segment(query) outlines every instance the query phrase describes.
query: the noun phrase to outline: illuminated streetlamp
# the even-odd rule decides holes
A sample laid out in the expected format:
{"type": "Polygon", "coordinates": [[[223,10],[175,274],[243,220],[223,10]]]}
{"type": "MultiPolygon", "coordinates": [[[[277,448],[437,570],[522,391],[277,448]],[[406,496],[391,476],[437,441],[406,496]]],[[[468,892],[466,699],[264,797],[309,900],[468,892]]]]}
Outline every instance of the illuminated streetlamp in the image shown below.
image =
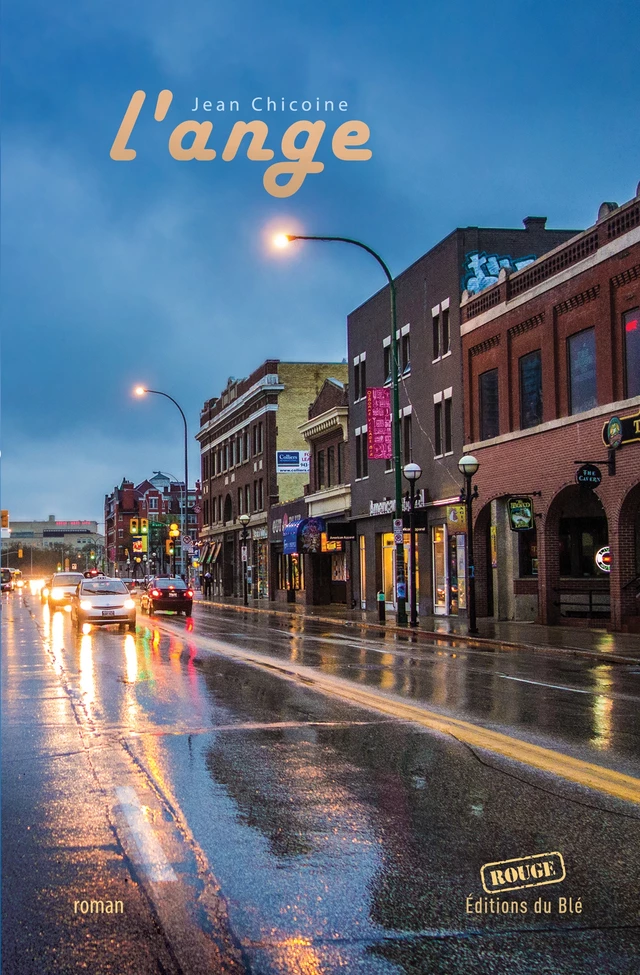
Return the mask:
{"type": "Polygon", "coordinates": [[[248,531],[247,527],[250,517],[247,513],[239,515],[239,520],[242,526],[242,549],[241,554],[243,570],[243,602],[244,606],[248,606],[247,564],[248,556],[247,539],[248,541],[248,531]]]}
{"type": "Polygon", "coordinates": [[[187,582],[189,581],[189,572],[188,559],[184,539],[189,534],[188,529],[188,516],[187,512],[188,506],[188,430],[186,417],[178,402],[171,396],[165,392],[154,390],[141,386],[137,386],[134,391],[137,396],[141,397],[147,394],[151,394],[160,395],[170,400],[177,408],[181,414],[184,425],[184,485],[183,500],[181,518],[182,535],[181,548],[181,562],[182,574],[184,574],[187,582]]]}
{"type": "Polygon", "coordinates": [[[417,612],[416,571],[416,560],[415,556],[416,542],[415,517],[415,495],[416,483],[423,471],[417,463],[407,463],[403,469],[404,477],[409,481],[410,489],[410,603],[410,624],[413,628],[418,625],[417,612]]]}
{"type": "MultiPolygon", "coordinates": [[[[396,291],[393,278],[386,264],[379,255],[367,245],[355,239],[338,236],[321,236],[278,233],[273,239],[274,246],[284,248],[291,242],[298,240],[341,242],[356,246],[366,251],[376,260],[383,270],[387,278],[390,290],[391,334],[392,383],[393,400],[392,413],[393,457],[395,476],[395,519],[402,519],[402,480],[399,409],[399,370],[396,313],[396,291]]],[[[406,603],[406,587],[403,540],[396,543],[396,592],[397,612],[396,621],[398,626],[407,626],[406,603]]]]}
{"type": "Polygon", "coordinates": [[[461,500],[465,503],[466,509],[467,539],[467,581],[469,612],[469,635],[478,635],[476,616],[475,581],[474,548],[473,532],[472,507],[473,500],[479,497],[477,485],[472,488],[472,479],[480,465],[476,458],[471,455],[465,455],[458,461],[458,468],[465,478],[465,488],[461,500]]]}

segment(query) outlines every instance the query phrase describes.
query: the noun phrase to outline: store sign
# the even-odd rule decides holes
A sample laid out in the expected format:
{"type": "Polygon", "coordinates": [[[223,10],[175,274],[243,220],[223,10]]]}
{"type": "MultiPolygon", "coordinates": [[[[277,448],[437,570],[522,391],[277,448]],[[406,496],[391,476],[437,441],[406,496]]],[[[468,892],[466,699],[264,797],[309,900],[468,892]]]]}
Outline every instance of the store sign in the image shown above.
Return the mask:
{"type": "Polygon", "coordinates": [[[625,417],[613,417],[603,425],[602,438],[605,445],[612,447],[617,447],[636,442],[640,442],[640,410],[636,413],[625,417]]]}
{"type": "Polygon", "coordinates": [[[327,522],[326,530],[327,540],[344,541],[348,540],[353,542],[356,538],[356,526],[355,522],[327,522]]]}
{"type": "Polygon", "coordinates": [[[534,526],[534,514],[532,497],[513,497],[508,499],[508,507],[510,526],[511,531],[524,531],[531,530],[534,526]]]}
{"type": "Polygon", "coordinates": [[[464,504],[447,506],[446,511],[446,516],[449,533],[466,533],[466,508],[464,504]]]}
{"type": "Polygon", "coordinates": [[[602,476],[600,469],[594,464],[584,464],[576,471],[576,482],[581,485],[593,488],[597,487],[601,484],[602,476]]]}
{"type": "Polygon", "coordinates": [[[132,541],[132,550],[134,554],[140,554],[144,553],[148,551],[147,545],[148,541],[148,536],[144,535],[145,536],[133,536],[132,541]]]}
{"type": "Polygon", "coordinates": [[[368,446],[368,459],[388,459],[393,456],[392,443],[390,390],[389,386],[379,388],[368,388],[366,392],[366,403],[368,446]]]}
{"type": "Polygon", "coordinates": [[[283,473],[309,473],[310,465],[310,451],[305,451],[294,450],[290,451],[276,451],[276,471],[278,474],[283,473]]]}
{"type": "Polygon", "coordinates": [[[597,568],[604,572],[610,573],[611,569],[611,561],[610,546],[604,546],[597,551],[595,555],[595,561],[597,568]]]}

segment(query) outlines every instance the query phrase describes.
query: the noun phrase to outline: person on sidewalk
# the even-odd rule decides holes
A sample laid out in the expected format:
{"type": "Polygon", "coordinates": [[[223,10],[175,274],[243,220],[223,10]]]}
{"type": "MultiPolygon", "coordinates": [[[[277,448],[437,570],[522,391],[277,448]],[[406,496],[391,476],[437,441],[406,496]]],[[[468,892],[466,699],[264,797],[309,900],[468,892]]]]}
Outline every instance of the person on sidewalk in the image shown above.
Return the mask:
{"type": "Polygon", "coordinates": [[[211,574],[208,570],[204,575],[203,586],[203,595],[205,599],[211,598],[212,592],[212,578],[211,574]]]}

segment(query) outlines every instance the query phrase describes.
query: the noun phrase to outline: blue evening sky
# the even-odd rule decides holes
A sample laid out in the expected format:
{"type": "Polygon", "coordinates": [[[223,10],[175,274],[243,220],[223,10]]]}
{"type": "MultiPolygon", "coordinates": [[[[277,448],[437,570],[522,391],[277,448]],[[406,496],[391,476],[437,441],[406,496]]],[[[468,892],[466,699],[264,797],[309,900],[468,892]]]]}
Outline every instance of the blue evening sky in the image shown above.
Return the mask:
{"type": "MultiPolygon", "coordinates": [[[[218,394],[229,376],[243,377],[265,359],[341,361],[346,354],[345,316],[384,284],[380,271],[366,254],[343,245],[299,244],[285,253],[270,250],[267,230],[281,228],[358,237],[380,251],[396,274],[458,225],[519,226],[526,214],[547,215],[550,228],[586,227],[594,222],[601,201],[632,198],[640,175],[639,3],[635,0],[499,0],[390,4],[385,0],[262,3],[68,0],[10,0],[3,8],[3,501],[12,518],[102,518],[103,497],[125,476],[137,482],[158,468],[181,476],[181,419],[172,405],[156,396],[142,403],[130,395],[137,382],[167,391],[182,403],[194,434],[203,400],[218,394]],[[289,199],[272,198],[262,186],[265,162],[220,159],[233,120],[265,119],[277,163],[282,133],[294,120],[320,117],[328,123],[317,157],[326,166],[289,199]],[[212,162],[178,162],[168,154],[168,134],[181,120],[195,117],[214,121],[212,162]],[[370,126],[371,161],[346,163],[333,158],[330,141],[335,126],[353,118],[370,126]],[[347,100],[348,113],[255,113],[249,105],[254,96],[347,100]],[[131,141],[138,154],[133,162],[112,162],[109,149],[131,96],[139,88],[148,95],[131,141]],[[240,113],[191,113],[195,98],[240,102],[240,113]],[[155,97],[164,88],[175,96],[165,122],[152,121],[155,97]]],[[[198,448],[194,440],[190,464],[198,470],[198,448]]]]}

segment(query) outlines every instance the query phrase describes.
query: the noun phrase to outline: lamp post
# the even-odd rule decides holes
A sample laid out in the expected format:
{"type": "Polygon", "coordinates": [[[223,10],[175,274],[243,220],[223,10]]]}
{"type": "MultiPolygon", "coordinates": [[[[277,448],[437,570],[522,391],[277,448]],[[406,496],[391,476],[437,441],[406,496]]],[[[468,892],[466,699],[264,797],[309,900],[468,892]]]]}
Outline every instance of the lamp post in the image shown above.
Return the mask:
{"type": "MultiPolygon", "coordinates": [[[[142,386],[139,386],[134,389],[137,396],[142,396],[146,394],[153,394],[160,395],[170,400],[177,408],[181,414],[184,425],[184,484],[183,501],[181,519],[182,539],[189,534],[188,528],[188,430],[186,417],[179,403],[171,396],[165,392],[149,389],[142,386]]],[[[181,541],[181,566],[182,572],[185,576],[187,583],[189,582],[189,569],[187,552],[183,540],[181,541]]]]}
{"type": "Polygon", "coordinates": [[[410,556],[409,560],[410,572],[410,624],[413,628],[418,625],[416,582],[416,560],[415,556],[416,542],[415,517],[415,497],[416,483],[423,471],[417,463],[407,463],[403,469],[404,477],[409,481],[410,489],[410,556]]]}
{"type": "Polygon", "coordinates": [[[247,565],[248,549],[247,550],[248,531],[247,526],[250,519],[250,515],[246,514],[239,515],[239,520],[242,526],[242,550],[241,554],[243,570],[243,601],[244,607],[248,605],[247,565]]]}
{"type": "MultiPolygon", "coordinates": [[[[376,260],[386,275],[390,291],[392,382],[392,415],[393,457],[395,476],[395,519],[402,519],[402,479],[399,410],[399,372],[396,312],[396,294],[395,283],[388,267],[379,254],[367,245],[355,239],[338,236],[329,236],[278,234],[273,241],[277,247],[285,247],[290,242],[298,240],[341,242],[356,246],[366,251],[376,260]]],[[[397,610],[396,621],[398,626],[407,626],[406,603],[406,585],[403,540],[396,543],[396,594],[397,610]]]]}
{"type": "Polygon", "coordinates": [[[472,509],[473,500],[479,497],[477,485],[472,488],[472,479],[480,465],[476,458],[471,455],[464,455],[458,463],[458,468],[465,478],[465,488],[461,500],[465,502],[466,512],[467,538],[467,580],[469,615],[469,635],[478,635],[476,616],[475,581],[474,547],[472,509]]]}

